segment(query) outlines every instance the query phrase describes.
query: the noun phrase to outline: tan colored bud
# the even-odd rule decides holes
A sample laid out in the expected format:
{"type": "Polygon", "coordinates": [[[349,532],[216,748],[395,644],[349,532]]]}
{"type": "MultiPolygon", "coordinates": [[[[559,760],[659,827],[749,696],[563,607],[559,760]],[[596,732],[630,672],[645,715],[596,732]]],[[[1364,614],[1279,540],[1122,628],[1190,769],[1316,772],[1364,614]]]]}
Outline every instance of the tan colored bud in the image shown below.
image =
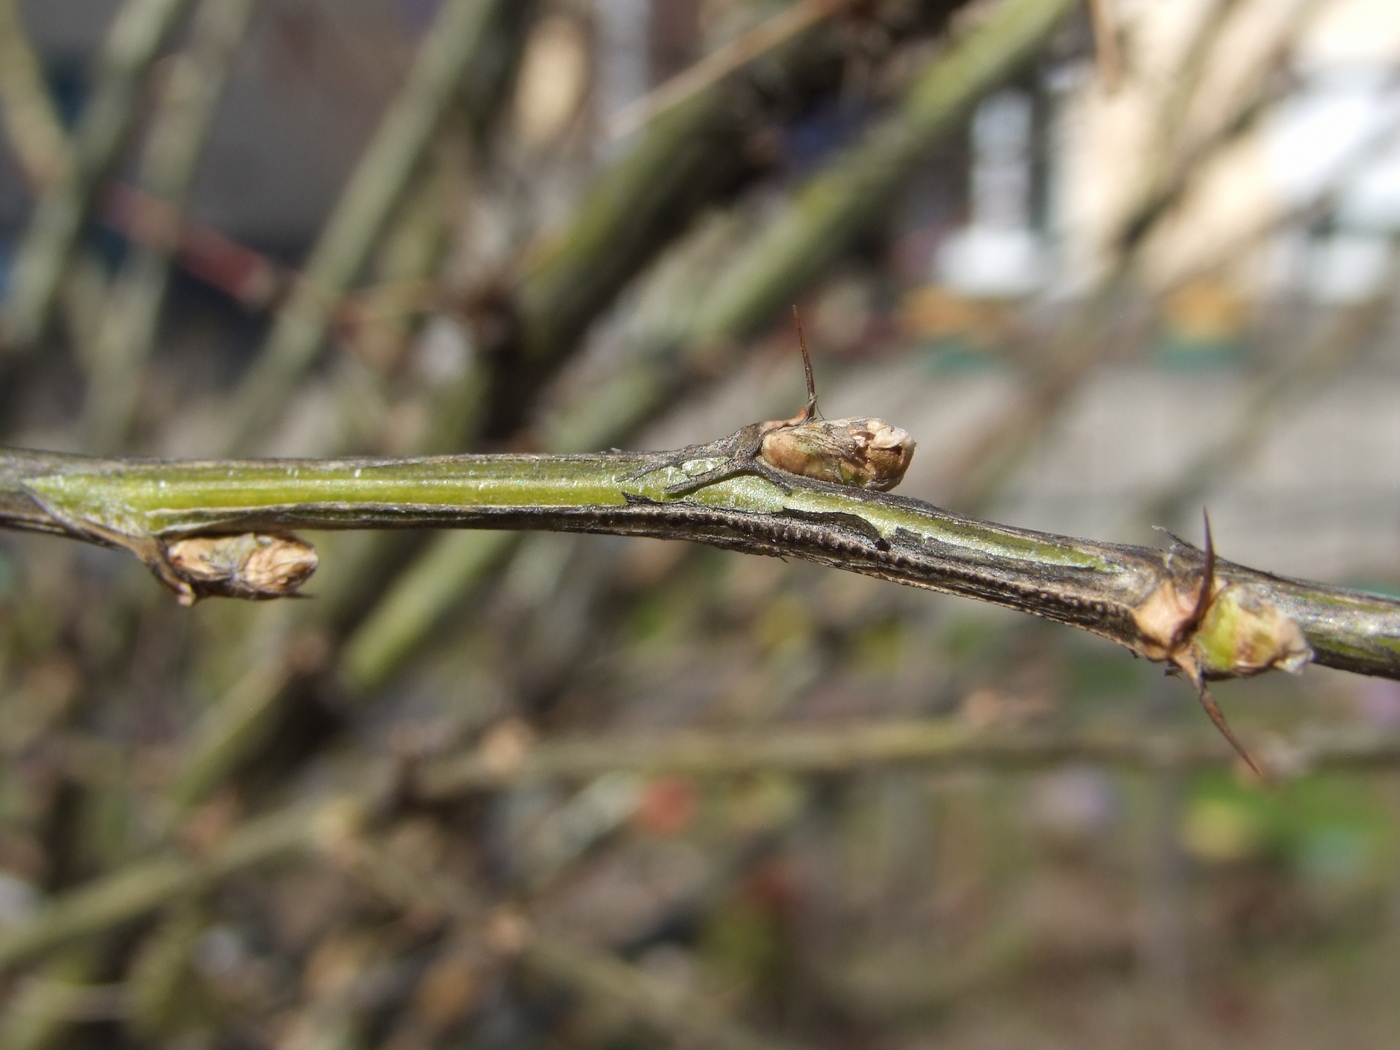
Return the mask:
{"type": "Polygon", "coordinates": [[[917,443],[903,430],[877,418],[849,418],[833,420],[815,420],[794,424],[783,422],[773,423],[762,439],[761,456],[771,466],[790,473],[838,484],[887,492],[900,483],[911,461],[917,443]]]}
{"type": "Polygon", "coordinates": [[[189,537],[169,543],[165,551],[171,570],[191,588],[189,594],[181,593],[181,603],[190,604],[201,597],[218,596],[252,599],[272,599],[293,595],[317,568],[318,558],[313,547],[293,536],[244,533],[235,535],[189,537]]]}

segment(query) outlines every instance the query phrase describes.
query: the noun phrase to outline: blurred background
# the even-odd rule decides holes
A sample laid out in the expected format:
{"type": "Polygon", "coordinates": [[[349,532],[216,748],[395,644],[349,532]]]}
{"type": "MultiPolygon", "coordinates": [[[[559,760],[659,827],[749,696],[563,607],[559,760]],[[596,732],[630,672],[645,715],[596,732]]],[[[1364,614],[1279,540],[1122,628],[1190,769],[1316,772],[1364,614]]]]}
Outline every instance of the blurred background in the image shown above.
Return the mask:
{"type": "MultiPolygon", "coordinates": [[[[673,447],[795,412],[805,397],[788,304],[800,305],[826,415],[881,415],[920,442],[902,493],[1016,525],[1139,544],[1163,543],[1157,525],[1199,542],[1203,504],[1223,556],[1258,568],[1392,593],[1400,586],[1400,255],[1400,7],[1379,0],[0,0],[0,439],[8,445],[112,455],[330,455],[673,447]]],[[[464,532],[423,536],[323,534],[309,601],[178,607],[131,558],[48,537],[0,537],[0,1045],[10,1048],[775,1048],[1394,1047],[1400,1039],[1400,770],[1364,755],[1400,729],[1400,684],[1317,670],[1218,687],[1235,729],[1284,779],[1261,789],[1217,751],[1202,765],[1169,756],[1215,740],[1187,685],[1109,645],[1056,625],[832,570],[653,540],[464,532]],[[840,748],[882,726],[1056,741],[1012,760],[954,744],[926,763],[840,748]],[[696,737],[761,747],[739,773],[665,757],[696,737]],[[1106,765],[1096,741],[1164,741],[1106,765]],[[839,757],[814,770],[790,759],[799,738],[839,757]],[[1309,769],[1304,742],[1354,741],[1309,769]]]]}

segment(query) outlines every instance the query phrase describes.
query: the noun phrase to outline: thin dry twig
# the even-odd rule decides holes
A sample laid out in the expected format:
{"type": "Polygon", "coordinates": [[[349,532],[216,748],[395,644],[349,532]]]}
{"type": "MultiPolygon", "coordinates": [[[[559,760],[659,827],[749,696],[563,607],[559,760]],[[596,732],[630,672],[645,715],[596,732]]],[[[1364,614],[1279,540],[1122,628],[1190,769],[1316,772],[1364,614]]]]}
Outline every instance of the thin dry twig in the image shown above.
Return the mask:
{"type": "Polygon", "coordinates": [[[640,130],[655,119],[743,67],[852,4],[855,0],[798,0],[784,10],[713,51],[646,95],[629,104],[609,119],[607,133],[612,140],[620,140],[640,130]]]}

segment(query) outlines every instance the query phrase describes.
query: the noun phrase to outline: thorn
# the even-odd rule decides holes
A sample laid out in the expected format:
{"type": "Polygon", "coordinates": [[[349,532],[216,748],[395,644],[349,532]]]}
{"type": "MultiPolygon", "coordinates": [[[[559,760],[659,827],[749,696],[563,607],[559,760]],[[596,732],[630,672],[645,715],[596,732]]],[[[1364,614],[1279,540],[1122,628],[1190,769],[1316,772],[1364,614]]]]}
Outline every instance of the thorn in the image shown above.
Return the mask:
{"type": "Polygon", "coordinates": [[[1203,679],[1197,676],[1198,697],[1203,708],[1217,729],[1260,780],[1266,781],[1269,779],[1231,730],[1221,708],[1209,692],[1203,679]]]}
{"type": "Polygon", "coordinates": [[[1174,647],[1179,647],[1187,643],[1200,628],[1208,612],[1214,596],[1215,572],[1216,558],[1208,512],[1203,507],[1204,535],[1203,560],[1196,598],[1192,612],[1176,629],[1174,639],[1174,647]]]}
{"type": "Polygon", "coordinates": [[[806,422],[815,416],[817,400],[813,371],[798,309],[794,303],[792,310],[803,360],[808,396],[808,403],[798,418],[798,422],[806,422]]]}
{"type": "Polygon", "coordinates": [[[1209,606],[1213,589],[1216,559],[1210,522],[1207,509],[1203,506],[1204,546],[1204,556],[1201,581],[1199,587],[1195,613],[1196,623],[1198,627],[1209,606]]]}
{"type": "Polygon", "coordinates": [[[1183,621],[1174,633],[1171,663],[1166,674],[1180,673],[1185,675],[1196,688],[1200,704],[1216,728],[1259,779],[1266,782],[1270,779],[1233,733],[1218,703],[1209,692],[1204,676],[1189,648],[1208,612],[1214,597],[1216,557],[1208,511],[1203,507],[1204,541],[1201,574],[1193,610],[1183,621]]]}

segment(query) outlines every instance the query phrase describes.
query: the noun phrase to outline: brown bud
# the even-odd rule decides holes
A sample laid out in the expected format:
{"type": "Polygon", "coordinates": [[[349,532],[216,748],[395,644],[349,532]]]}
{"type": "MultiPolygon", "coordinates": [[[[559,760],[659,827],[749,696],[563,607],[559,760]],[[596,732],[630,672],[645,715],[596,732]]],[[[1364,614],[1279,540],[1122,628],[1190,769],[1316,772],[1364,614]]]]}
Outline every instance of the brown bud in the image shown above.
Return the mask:
{"type": "Polygon", "coordinates": [[[172,573],[189,588],[180,592],[181,603],[191,605],[201,597],[220,596],[259,600],[291,596],[312,575],[318,564],[316,552],[310,545],[293,536],[245,533],[234,535],[190,537],[172,542],[164,550],[172,573]]]}
{"type": "Polygon", "coordinates": [[[814,420],[797,423],[772,423],[762,439],[761,456],[772,466],[787,472],[833,483],[887,492],[900,483],[911,461],[916,444],[907,432],[877,418],[814,420]]]}

